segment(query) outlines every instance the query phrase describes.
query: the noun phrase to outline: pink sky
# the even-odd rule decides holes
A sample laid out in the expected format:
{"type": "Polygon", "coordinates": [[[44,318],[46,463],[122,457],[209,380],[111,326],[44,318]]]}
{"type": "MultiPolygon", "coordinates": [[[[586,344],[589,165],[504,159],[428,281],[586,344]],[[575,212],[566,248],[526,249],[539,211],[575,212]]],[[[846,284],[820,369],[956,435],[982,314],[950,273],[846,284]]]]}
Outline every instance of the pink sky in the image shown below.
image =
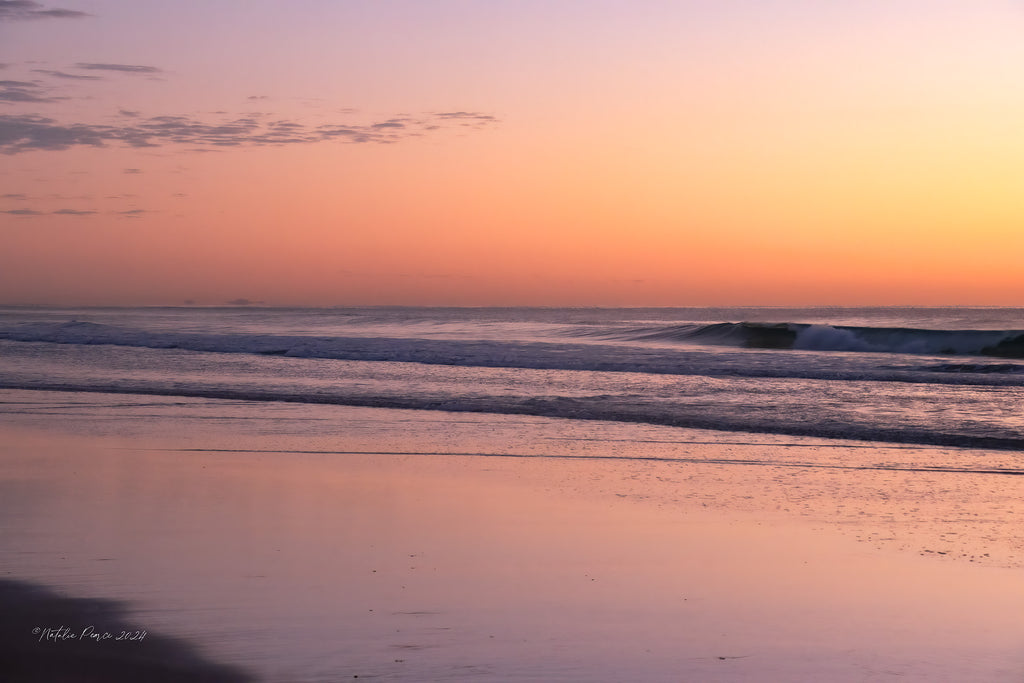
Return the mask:
{"type": "Polygon", "coordinates": [[[1013,2],[881,1],[451,2],[298,0],[290,3],[19,0],[0,3],[0,303],[103,304],[215,304],[242,297],[280,305],[431,304],[444,305],[1021,304],[1024,292],[1018,261],[1024,250],[1024,137],[1017,132],[1024,115],[1024,7],[1013,2]]]}

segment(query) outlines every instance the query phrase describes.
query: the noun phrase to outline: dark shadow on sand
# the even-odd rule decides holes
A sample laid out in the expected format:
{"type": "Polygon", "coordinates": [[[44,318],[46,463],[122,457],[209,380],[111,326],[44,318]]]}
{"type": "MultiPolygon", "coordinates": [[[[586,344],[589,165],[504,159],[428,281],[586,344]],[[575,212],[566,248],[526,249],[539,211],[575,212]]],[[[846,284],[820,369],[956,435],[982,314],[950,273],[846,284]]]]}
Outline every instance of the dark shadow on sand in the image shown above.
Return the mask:
{"type": "Polygon", "coordinates": [[[0,678],[6,683],[117,683],[125,682],[178,683],[184,681],[200,683],[241,683],[254,680],[252,676],[240,669],[208,660],[194,645],[180,639],[148,633],[139,641],[140,625],[129,623],[125,604],[112,600],[65,597],[37,584],[12,580],[0,580],[0,678]],[[109,633],[111,637],[99,640],[89,635],[109,633]],[[135,640],[117,640],[122,633],[135,640]]]}

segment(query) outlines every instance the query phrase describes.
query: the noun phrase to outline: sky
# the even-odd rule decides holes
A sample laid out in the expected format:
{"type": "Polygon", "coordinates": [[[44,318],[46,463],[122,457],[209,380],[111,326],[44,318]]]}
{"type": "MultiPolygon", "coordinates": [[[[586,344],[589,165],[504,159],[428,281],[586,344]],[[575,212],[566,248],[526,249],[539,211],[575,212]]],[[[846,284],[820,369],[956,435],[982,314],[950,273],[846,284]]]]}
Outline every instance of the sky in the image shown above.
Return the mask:
{"type": "Polygon", "coordinates": [[[1024,4],[1016,0],[628,0],[181,0],[0,0],[0,304],[101,305],[218,305],[242,299],[271,305],[642,306],[812,305],[1024,305],[1024,4]]]}

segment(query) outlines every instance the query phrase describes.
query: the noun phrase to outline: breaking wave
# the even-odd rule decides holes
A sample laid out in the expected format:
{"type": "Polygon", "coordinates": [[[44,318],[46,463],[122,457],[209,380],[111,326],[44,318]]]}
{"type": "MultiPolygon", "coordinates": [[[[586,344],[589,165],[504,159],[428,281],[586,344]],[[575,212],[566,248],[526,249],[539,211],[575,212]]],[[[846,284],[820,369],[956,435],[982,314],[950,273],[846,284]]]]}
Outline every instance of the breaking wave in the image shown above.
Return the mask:
{"type": "Polygon", "coordinates": [[[592,330],[583,334],[593,337],[603,337],[610,340],[723,345],[763,349],[793,349],[800,350],[876,352],[931,355],[972,355],[1011,358],[1024,358],[1024,330],[944,330],[849,326],[796,323],[725,322],[706,325],[691,324],[650,326],[611,330],[592,330]]]}
{"type": "Polygon", "coordinates": [[[85,346],[109,345],[138,348],[335,360],[401,362],[452,366],[720,376],[781,377],[986,384],[1019,384],[1024,364],[975,362],[922,363],[906,362],[915,356],[958,355],[1024,359],[1024,331],[965,331],[831,326],[794,323],[733,323],[636,326],[625,328],[577,326],[561,330],[562,341],[542,341],[479,339],[430,339],[413,337],[349,336],[165,331],[79,321],[0,324],[0,340],[85,346]],[[852,363],[822,356],[814,365],[794,357],[786,363],[776,353],[784,350],[880,352],[908,355],[907,361],[882,364],[867,361],[852,363]],[[743,348],[764,353],[740,356],[713,351],[706,346],[743,348]]]}

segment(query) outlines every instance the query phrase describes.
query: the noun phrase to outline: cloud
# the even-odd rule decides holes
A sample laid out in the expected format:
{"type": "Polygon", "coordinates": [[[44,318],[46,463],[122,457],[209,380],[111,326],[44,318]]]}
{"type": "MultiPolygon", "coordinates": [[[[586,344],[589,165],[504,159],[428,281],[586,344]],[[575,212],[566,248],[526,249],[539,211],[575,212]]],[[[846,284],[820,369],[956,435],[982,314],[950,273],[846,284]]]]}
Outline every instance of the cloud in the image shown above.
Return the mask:
{"type": "Polygon", "coordinates": [[[138,168],[126,168],[122,170],[124,174],[140,174],[144,171],[138,168]]]}
{"type": "Polygon", "coordinates": [[[396,128],[405,128],[407,120],[405,119],[392,119],[382,122],[370,125],[373,129],[396,128]]]}
{"type": "MultiPolygon", "coordinates": [[[[0,211],[0,214],[4,214],[22,217],[35,217],[47,215],[53,215],[77,217],[86,217],[98,215],[101,211],[89,209],[83,209],[63,208],[51,211],[41,211],[34,209],[22,208],[24,209],[12,209],[0,211]]],[[[123,218],[134,218],[154,211],[143,209],[128,209],[130,210],[112,211],[104,212],[110,215],[119,216],[123,218]]]]}
{"type": "Polygon", "coordinates": [[[118,113],[122,116],[128,117],[135,118],[140,116],[140,112],[131,110],[120,109],[118,113]]]}
{"type": "Polygon", "coordinates": [[[24,194],[20,193],[7,193],[9,194],[0,195],[0,199],[19,200],[27,200],[28,196],[24,194]]]}
{"type": "Polygon", "coordinates": [[[49,91],[38,83],[32,81],[0,80],[0,102],[39,103],[53,102],[66,98],[50,96],[49,91]]]}
{"type": "Polygon", "coordinates": [[[33,72],[40,73],[61,79],[78,80],[102,80],[101,76],[78,74],[72,74],[60,71],[43,69],[34,69],[33,72]]]}
{"type": "Polygon", "coordinates": [[[489,121],[495,120],[495,116],[473,112],[457,111],[455,112],[441,112],[437,114],[437,117],[444,119],[478,120],[489,121]]]}
{"type": "Polygon", "coordinates": [[[151,66],[102,63],[77,63],[75,67],[84,70],[105,71],[109,71],[125,73],[148,74],[153,74],[162,73],[161,69],[151,66]]]}
{"type": "Polygon", "coordinates": [[[102,147],[114,144],[130,147],[143,148],[167,145],[190,145],[197,150],[254,146],[320,143],[333,140],[350,143],[366,143],[389,144],[443,128],[455,122],[472,121],[475,128],[496,124],[499,120],[492,115],[467,112],[450,112],[443,115],[429,115],[416,119],[406,117],[365,124],[330,124],[311,126],[288,120],[267,120],[265,115],[253,114],[221,121],[206,121],[195,117],[183,116],[130,117],[131,121],[120,125],[66,124],[38,115],[0,115],[0,153],[11,154],[39,150],[59,151],[82,146],[102,147]]]}
{"type": "Polygon", "coordinates": [[[0,21],[49,19],[56,18],[81,18],[91,16],[87,13],[79,11],[55,8],[56,9],[44,9],[42,4],[33,0],[0,0],[0,21]]]}
{"type": "Polygon", "coordinates": [[[497,118],[492,115],[475,112],[461,111],[454,111],[450,112],[442,112],[435,115],[440,121],[455,123],[463,127],[482,128],[497,122],[497,118]]]}
{"type": "Polygon", "coordinates": [[[108,141],[115,138],[118,129],[105,126],[93,126],[84,124],[60,125],[52,119],[36,115],[10,116],[0,115],[0,151],[9,154],[32,150],[62,150],[77,146],[102,146],[108,141]]]}

